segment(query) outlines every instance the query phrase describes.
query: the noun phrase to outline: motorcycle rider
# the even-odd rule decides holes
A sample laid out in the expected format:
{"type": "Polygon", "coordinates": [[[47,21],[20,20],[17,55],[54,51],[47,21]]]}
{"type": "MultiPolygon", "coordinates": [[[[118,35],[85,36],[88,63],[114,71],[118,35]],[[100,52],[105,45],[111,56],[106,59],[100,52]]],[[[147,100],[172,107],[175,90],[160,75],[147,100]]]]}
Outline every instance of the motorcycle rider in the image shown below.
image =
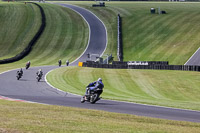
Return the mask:
{"type": "Polygon", "coordinates": [[[58,62],[59,66],[60,67],[62,63],[62,62],[60,58],[58,62]]]}
{"type": "MultiPolygon", "coordinates": [[[[104,86],[104,85],[101,78],[98,79],[98,80],[91,83],[87,86],[85,95],[91,95],[90,94],[90,92],[98,88],[102,90],[103,90],[104,86]]],[[[86,100],[86,96],[85,97],[86,100]]]]}
{"type": "Polygon", "coordinates": [[[22,77],[23,73],[22,68],[21,69],[17,71],[17,75],[21,75],[22,77]]]}
{"type": "Polygon", "coordinates": [[[29,68],[31,63],[30,62],[29,60],[26,64],[26,69],[28,69],[29,68]]]}
{"type": "Polygon", "coordinates": [[[22,77],[23,76],[23,72],[22,67],[21,69],[17,71],[17,76],[22,77]]]}
{"type": "Polygon", "coordinates": [[[20,72],[22,77],[23,75],[23,71],[21,67],[20,72]]]}
{"type": "Polygon", "coordinates": [[[70,65],[69,64],[69,60],[66,61],[66,66],[70,65]]]}
{"type": "Polygon", "coordinates": [[[36,74],[37,74],[38,77],[42,77],[43,74],[42,69],[39,69],[36,74]]]}

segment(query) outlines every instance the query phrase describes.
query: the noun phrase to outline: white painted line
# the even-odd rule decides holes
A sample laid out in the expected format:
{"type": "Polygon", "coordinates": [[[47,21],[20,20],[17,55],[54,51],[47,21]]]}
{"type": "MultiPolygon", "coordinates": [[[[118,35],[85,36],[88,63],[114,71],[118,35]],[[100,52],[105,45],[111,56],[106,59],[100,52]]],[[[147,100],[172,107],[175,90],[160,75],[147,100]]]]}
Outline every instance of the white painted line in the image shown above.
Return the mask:
{"type": "Polygon", "coordinates": [[[185,111],[183,110],[187,111],[190,111],[200,113],[200,111],[196,110],[187,109],[177,108],[169,107],[157,105],[153,105],[147,104],[138,103],[123,101],[113,100],[105,99],[101,99],[107,101],[112,101],[124,103],[135,104],[139,105],[143,105],[151,107],[156,107],[170,109],[182,110],[185,111]]]}
{"type": "Polygon", "coordinates": [[[54,70],[59,69],[57,68],[55,69],[53,69],[49,71],[45,74],[45,82],[51,87],[57,90],[58,91],[68,94],[74,95],[77,96],[82,96],[80,95],[75,94],[67,92],[66,92],[55,87],[49,83],[47,79],[47,75],[54,70]]]}

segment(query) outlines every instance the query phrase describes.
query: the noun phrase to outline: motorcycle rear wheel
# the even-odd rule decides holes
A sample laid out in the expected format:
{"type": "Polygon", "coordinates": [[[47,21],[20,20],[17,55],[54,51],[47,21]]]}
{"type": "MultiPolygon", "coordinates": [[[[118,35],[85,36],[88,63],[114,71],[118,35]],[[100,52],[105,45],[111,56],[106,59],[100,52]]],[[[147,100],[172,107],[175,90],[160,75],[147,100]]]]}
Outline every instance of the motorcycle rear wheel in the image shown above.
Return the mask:
{"type": "Polygon", "coordinates": [[[90,99],[90,103],[92,104],[95,104],[99,96],[99,95],[95,93],[95,94],[92,95],[90,99]]]}

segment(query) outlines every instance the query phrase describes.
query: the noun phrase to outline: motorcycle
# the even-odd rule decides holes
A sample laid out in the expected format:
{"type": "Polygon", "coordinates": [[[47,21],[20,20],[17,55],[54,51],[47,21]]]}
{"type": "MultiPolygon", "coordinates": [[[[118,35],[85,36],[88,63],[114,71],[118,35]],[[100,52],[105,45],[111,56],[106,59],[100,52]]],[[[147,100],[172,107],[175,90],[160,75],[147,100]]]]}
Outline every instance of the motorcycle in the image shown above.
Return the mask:
{"type": "Polygon", "coordinates": [[[17,77],[17,81],[18,80],[22,77],[22,73],[18,73],[16,77],[17,77]]]}
{"type": "Polygon", "coordinates": [[[41,74],[38,74],[36,78],[38,82],[41,80],[42,76],[41,74]]]}
{"type": "Polygon", "coordinates": [[[59,68],[61,66],[61,62],[59,62],[59,68]]]}
{"type": "Polygon", "coordinates": [[[30,66],[30,64],[26,64],[26,68],[27,70],[30,66]]]}
{"type": "Polygon", "coordinates": [[[62,61],[60,60],[58,61],[59,67],[60,67],[62,63],[62,61]]]}
{"type": "Polygon", "coordinates": [[[86,101],[92,103],[90,104],[94,104],[102,98],[100,96],[103,91],[102,89],[96,88],[98,89],[91,90],[89,94],[90,95],[84,95],[81,99],[81,103],[84,103],[86,101]]]}

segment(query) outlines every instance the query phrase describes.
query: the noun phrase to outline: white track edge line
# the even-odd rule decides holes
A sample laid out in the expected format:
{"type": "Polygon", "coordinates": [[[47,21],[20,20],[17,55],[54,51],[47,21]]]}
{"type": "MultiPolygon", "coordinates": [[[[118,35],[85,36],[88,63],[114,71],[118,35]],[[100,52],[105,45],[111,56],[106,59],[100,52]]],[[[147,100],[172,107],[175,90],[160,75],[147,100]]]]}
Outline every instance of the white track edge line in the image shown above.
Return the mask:
{"type": "Polygon", "coordinates": [[[112,101],[124,103],[135,104],[140,105],[144,105],[150,107],[157,107],[169,109],[179,110],[186,111],[196,112],[200,113],[200,111],[196,110],[186,109],[178,108],[163,106],[158,105],[154,105],[139,103],[125,101],[111,100],[107,99],[109,100],[105,99],[101,99],[107,101],[112,101]]]}
{"type": "Polygon", "coordinates": [[[45,74],[45,82],[51,87],[59,91],[64,93],[73,95],[77,96],[81,96],[81,95],[70,93],[59,89],[50,84],[47,79],[47,75],[54,70],[59,69],[57,68],[55,69],[53,69],[49,71],[45,74]]]}

